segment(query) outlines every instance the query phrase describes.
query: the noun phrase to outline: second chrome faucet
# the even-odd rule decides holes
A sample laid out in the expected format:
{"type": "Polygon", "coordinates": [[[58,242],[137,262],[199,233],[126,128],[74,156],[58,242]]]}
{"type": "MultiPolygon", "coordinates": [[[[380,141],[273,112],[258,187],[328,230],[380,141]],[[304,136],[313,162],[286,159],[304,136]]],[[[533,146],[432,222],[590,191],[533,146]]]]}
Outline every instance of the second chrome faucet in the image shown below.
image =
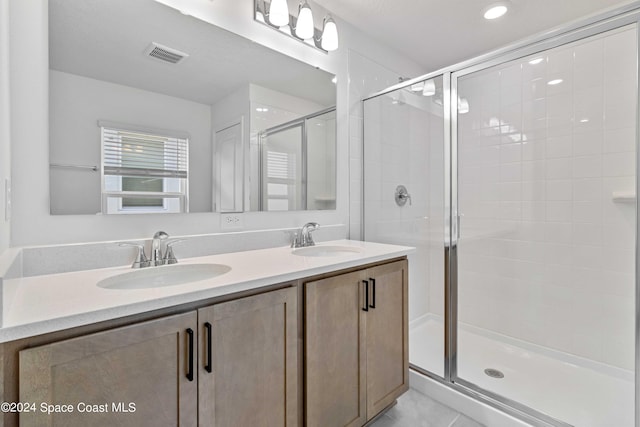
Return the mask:
{"type": "Polygon", "coordinates": [[[317,223],[313,222],[310,222],[306,224],[295,234],[291,244],[291,248],[297,248],[310,246],[314,246],[315,244],[310,233],[316,230],[321,226],[317,223]]]}

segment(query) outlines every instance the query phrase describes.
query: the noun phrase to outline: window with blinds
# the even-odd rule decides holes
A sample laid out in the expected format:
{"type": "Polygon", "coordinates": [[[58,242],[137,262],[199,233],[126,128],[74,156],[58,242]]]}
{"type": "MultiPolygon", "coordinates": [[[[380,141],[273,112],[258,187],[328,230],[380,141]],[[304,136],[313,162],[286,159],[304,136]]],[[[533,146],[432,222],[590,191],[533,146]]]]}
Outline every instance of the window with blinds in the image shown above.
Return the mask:
{"type": "Polygon", "coordinates": [[[161,212],[174,213],[188,211],[187,189],[188,183],[188,151],[189,141],[186,135],[169,135],[159,131],[135,130],[101,124],[102,143],[103,209],[104,213],[138,213],[161,212]]]}

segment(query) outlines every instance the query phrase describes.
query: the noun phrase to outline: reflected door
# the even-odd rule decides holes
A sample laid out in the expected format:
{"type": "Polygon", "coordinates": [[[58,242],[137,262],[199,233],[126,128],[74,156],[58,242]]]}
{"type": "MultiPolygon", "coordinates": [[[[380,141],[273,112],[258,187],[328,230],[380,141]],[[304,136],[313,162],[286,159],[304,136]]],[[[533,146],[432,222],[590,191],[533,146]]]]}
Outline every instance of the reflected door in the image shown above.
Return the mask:
{"type": "Polygon", "coordinates": [[[304,192],[305,186],[305,175],[303,157],[303,123],[299,123],[287,128],[275,130],[260,136],[262,161],[261,210],[272,211],[278,211],[301,210],[306,209],[304,192]]]}
{"type": "Polygon", "coordinates": [[[242,120],[237,123],[215,133],[215,143],[216,145],[214,159],[216,166],[217,179],[214,179],[214,195],[212,199],[217,204],[218,210],[214,205],[213,212],[243,212],[243,180],[244,170],[243,165],[244,161],[242,139],[242,120]]]}

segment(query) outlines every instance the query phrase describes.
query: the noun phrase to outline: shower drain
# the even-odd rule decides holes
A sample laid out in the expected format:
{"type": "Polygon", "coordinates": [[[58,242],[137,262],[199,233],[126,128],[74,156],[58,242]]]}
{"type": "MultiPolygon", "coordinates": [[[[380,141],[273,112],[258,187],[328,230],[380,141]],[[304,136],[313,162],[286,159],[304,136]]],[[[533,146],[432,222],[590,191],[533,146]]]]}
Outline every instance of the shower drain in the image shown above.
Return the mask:
{"type": "Polygon", "coordinates": [[[504,378],[504,374],[500,371],[496,369],[490,368],[488,368],[484,370],[484,373],[490,377],[499,379],[504,378]]]}

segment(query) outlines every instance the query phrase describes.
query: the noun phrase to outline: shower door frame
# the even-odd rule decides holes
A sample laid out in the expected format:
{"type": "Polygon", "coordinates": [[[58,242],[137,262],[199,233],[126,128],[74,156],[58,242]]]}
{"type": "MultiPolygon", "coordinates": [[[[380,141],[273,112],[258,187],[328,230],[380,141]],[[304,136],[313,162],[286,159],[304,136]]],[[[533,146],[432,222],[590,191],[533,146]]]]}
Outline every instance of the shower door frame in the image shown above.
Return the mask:
{"type": "MultiPolygon", "coordinates": [[[[362,99],[363,107],[365,101],[405,88],[425,80],[443,76],[444,123],[444,141],[445,225],[449,232],[447,236],[443,230],[445,256],[444,347],[444,377],[410,363],[411,369],[459,392],[535,426],[546,427],[550,426],[563,427],[571,425],[523,404],[487,390],[457,376],[458,282],[458,267],[457,250],[459,234],[458,189],[458,144],[457,119],[458,111],[457,99],[458,79],[472,73],[616,29],[635,24],[637,34],[636,81],[636,193],[640,189],[640,89],[638,61],[640,61],[640,0],[632,3],[537,35],[478,57],[397,84],[362,99]]],[[[640,427],[640,266],[638,261],[640,234],[638,225],[640,198],[636,197],[635,276],[635,403],[635,427],[640,427]]],[[[363,208],[361,222],[361,235],[365,240],[365,213],[363,208]]],[[[362,161],[363,172],[365,167],[363,154],[362,161]]],[[[363,150],[366,149],[363,137],[363,150]]],[[[364,119],[362,124],[364,136],[364,119]]]]}

